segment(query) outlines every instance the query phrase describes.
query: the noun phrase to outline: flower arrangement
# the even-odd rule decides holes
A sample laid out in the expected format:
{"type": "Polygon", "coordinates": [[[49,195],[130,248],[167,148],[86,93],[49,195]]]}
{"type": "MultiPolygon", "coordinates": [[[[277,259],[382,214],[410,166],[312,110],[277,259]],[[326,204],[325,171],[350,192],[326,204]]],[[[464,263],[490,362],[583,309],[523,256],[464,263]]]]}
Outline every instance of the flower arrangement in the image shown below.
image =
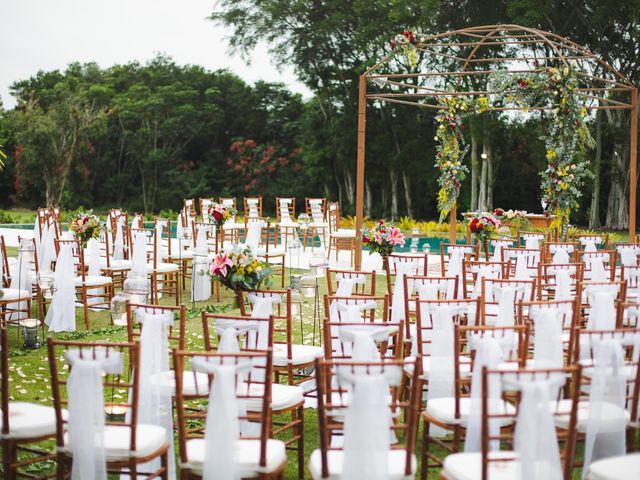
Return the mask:
{"type": "Polygon", "coordinates": [[[220,253],[216,255],[210,265],[209,272],[211,276],[219,281],[226,287],[234,291],[247,290],[256,290],[267,280],[272,273],[271,267],[266,263],[258,260],[254,255],[250,248],[244,248],[240,247],[228,252],[220,253]]]}
{"type": "Polygon", "coordinates": [[[484,243],[501,226],[500,220],[491,213],[486,212],[484,213],[479,213],[469,219],[469,230],[475,236],[479,243],[484,243]]]}
{"type": "Polygon", "coordinates": [[[218,227],[222,227],[226,221],[227,221],[238,212],[232,207],[222,204],[217,203],[213,203],[207,210],[209,220],[213,223],[218,227]]]}
{"type": "Polygon", "coordinates": [[[563,238],[566,238],[570,212],[579,207],[580,189],[593,174],[588,168],[587,149],[595,147],[595,142],[586,123],[588,111],[582,104],[578,95],[579,81],[575,62],[561,67],[547,66],[539,71],[521,75],[517,78],[506,77],[502,74],[495,74],[491,82],[490,89],[507,92],[506,101],[522,106],[522,110],[527,111],[528,106],[541,105],[551,109],[551,117],[545,139],[547,167],[541,174],[542,204],[546,214],[552,214],[556,216],[551,226],[560,230],[563,238]]]}
{"type": "Polygon", "coordinates": [[[524,229],[529,227],[530,223],[528,217],[527,219],[528,212],[523,210],[504,210],[500,208],[496,208],[493,212],[493,216],[499,220],[501,224],[509,227],[512,229],[524,229]]]}
{"type": "Polygon", "coordinates": [[[363,244],[368,245],[371,252],[376,252],[385,257],[391,254],[396,246],[405,246],[405,235],[396,227],[390,223],[385,223],[385,220],[379,220],[377,224],[372,229],[362,228],[361,231],[363,244]]]}
{"type": "Polygon", "coordinates": [[[88,212],[81,212],[71,219],[70,229],[81,242],[85,248],[90,239],[98,239],[102,230],[104,229],[104,224],[100,222],[99,218],[90,211],[88,212]]]}
{"type": "Polygon", "coordinates": [[[418,51],[416,47],[419,40],[419,34],[416,28],[404,30],[401,34],[395,35],[390,41],[391,49],[395,51],[399,47],[412,68],[416,68],[418,61],[418,51]]]}

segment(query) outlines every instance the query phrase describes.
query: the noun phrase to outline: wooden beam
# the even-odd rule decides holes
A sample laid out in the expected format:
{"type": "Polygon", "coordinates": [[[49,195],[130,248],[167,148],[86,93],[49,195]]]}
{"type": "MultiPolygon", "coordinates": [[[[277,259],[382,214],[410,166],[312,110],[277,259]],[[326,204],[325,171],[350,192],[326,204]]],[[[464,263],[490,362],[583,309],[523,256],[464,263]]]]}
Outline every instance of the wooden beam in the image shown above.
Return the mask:
{"type": "Polygon", "coordinates": [[[456,228],[456,203],[454,203],[451,208],[450,213],[450,222],[449,237],[450,243],[455,244],[457,235],[456,228]]]}
{"type": "Polygon", "coordinates": [[[637,104],[638,90],[634,89],[631,100],[630,136],[630,172],[629,211],[629,242],[635,242],[636,224],[636,200],[637,178],[637,134],[638,136],[637,125],[638,111],[637,104]]]}
{"type": "Polygon", "coordinates": [[[355,269],[360,270],[362,266],[362,246],[360,230],[363,224],[364,202],[364,186],[365,164],[365,142],[366,138],[365,134],[366,126],[366,77],[362,74],[359,78],[358,122],[357,133],[357,168],[356,191],[356,234],[355,257],[355,269]]]}

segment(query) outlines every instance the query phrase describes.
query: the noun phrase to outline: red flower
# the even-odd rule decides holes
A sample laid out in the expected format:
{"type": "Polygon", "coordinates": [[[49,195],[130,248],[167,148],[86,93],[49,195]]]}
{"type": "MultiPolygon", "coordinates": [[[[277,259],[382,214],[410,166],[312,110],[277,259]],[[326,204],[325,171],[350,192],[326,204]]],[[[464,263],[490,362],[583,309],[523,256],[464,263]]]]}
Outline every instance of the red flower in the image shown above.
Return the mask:
{"type": "Polygon", "coordinates": [[[369,243],[370,239],[366,236],[363,236],[362,239],[363,244],[365,244],[369,243]]]}
{"type": "Polygon", "coordinates": [[[213,212],[213,216],[216,222],[220,222],[223,218],[223,212],[222,212],[218,210],[214,210],[213,212]]]}
{"type": "Polygon", "coordinates": [[[504,215],[504,211],[502,209],[498,208],[496,208],[493,213],[497,216],[502,216],[504,215]]]}
{"type": "Polygon", "coordinates": [[[519,79],[518,82],[518,86],[519,84],[520,89],[525,89],[528,87],[529,83],[527,80],[523,79],[519,79]]]}
{"type": "Polygon", "coordinates": [[[480,220],[477,218],[473,218],[470,223],[469,229],[470,228],[471,233],[476,233],[483,229],[481,223],[480,225],[480,220]]]}

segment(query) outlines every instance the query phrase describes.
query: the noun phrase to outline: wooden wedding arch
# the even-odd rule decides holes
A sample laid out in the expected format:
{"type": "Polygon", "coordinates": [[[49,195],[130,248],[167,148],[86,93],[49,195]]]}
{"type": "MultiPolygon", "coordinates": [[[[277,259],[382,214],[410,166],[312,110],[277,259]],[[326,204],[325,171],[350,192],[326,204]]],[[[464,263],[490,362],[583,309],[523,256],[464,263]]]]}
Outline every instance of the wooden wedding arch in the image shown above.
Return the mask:
{"type": "MultiPolygon", "coordinates": [[[[490,97],[502,92],[493,92],[488,90],[488,76],[497,72],[514,76],[541,72],[545,65],[560,67],[571,65],[576,70],[581,84],[577,94],[588,110],[630,110],[630,175],[629,198],[629,228],[630,242],[634,239],[636,227],[637,89],[623,74],[580,45],[553,33],[516,25],[487,25],[456,30],[420,38],[414,45],[418,56],[416,68],[412,69],[401,52],[393,51],[359,77],[359,87],[356,204],[356,229],[358,237],[363,223],[366,125],[366,106],[368,101],[394,103],[438,110],[437,97],[490,97]]],[[[455,242],[456,230],[456,211],[455,204],[450,213],[450,239],[455,242]]],[[[362,242],[356,243],[355,266],[359,270],[362,260],[362,242]]],[[[506,105],[488,108],[493,111],[522,110],[522,106],[506,105]]],[[[530,106],[528,110],[552,110],[551,106],[530,106]]]]}

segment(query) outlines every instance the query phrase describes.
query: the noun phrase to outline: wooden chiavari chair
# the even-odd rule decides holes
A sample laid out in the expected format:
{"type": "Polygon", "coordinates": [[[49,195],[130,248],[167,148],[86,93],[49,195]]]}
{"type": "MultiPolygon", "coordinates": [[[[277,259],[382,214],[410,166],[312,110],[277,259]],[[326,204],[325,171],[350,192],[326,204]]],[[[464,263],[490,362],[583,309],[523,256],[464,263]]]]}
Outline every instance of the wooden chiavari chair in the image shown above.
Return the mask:
{"type": "Polygon", "coordinates": [[[88,267],[85,261],[84,250],[80,241],[75,239],[71,240],[62,240],[56,239],[55,244],[56,254],[59,254],[61,248],[64,244],[70,246],[73,255],[76,268],[75,284],[76,290],[80,295],[85,325],[88,331],[90,329],[89,308],[94,309],[109,310],[110,306],[110,302],[113,296],[113,281],[111,277],[100,275],[93,276],[88,274],[88,267]]]}
{"type": "Polygon", "coordinates": [[[536,277],[539,263],[540,263],[542,255],[542,250],[538,249],[515,248],[508,247],[501,249],[501,259],[503,262],[510,261],[510,266],[508,276],[510,278],[515,278],[516,274],[517,261],[519,256],[523,255],[525,259],[526,269],[530,277],[536,277]]]}
{"type": "Polygon", "coordinates": [[[298,225],[296,221],[295,197],[276,197],[275,201],[276,211],[276,228],[274,234],[281,239],[281,246],[283,246],[286,252],[290,241],[294,241],[298,239],[297,233],[298,225]]]}
{"type": "Polygon", "coordinates": [[[199,386],[194,390],[186,389],[183,381],[202,373],[193,369],[192,364],[195,359],[217,365],[234,366],[244,370],[247,363],[265,371],[263,376],[255,374],[251,369],[248,374],[235,374],[236,398],[248,407],[246,413],[240,409],[238,419],[241,426],[240,438],[235,445],[237,467],[242,478],[282,479],[287,460],[284,442],[271,438],[272,401],[270,380],[272,371],[271,356],[269,351],[245,351],[237,353],[191,352],[175,350],[173,354],[176,382],[176,403],[180,468],[182,479],[197,479],[202,478],[206,455],[205,440],[205,430],[208,408],[216,408],[207,404],[211,381],[216,382],[216,373],[211,374],[206,384],[200,385],[194,381],[190,382],[199,386]],[[252,432],[245,427],[247,424],[256,425],[257,432],[252,432]]]}
{"type": "MultiPolygon", "coordinates": [[[[288,449],[293,449],[297,450],[298,470],[299,477],[303,478],[304,466],[304,397],[303,390],[300,386],[286,385],[275,383],[270,383],[271,393],[271,419],[270,438],[285,432],[290,432],[285,443],[288,449]],[[284,418],[290,416],[289,420],[284,418]]],[[[240,341],[240,351],[245,352],[263,352],[268,354],[269,364],[272,365],[273,329],[273,318],[258,318],[243,316],[237,316],[210,314],[203,311],[202,316],[203,330],[206,351],[212,351],[218,349],[221,332],[217,329],[219,322],[230,322],[242,331],[241,325],[261,324],[268,323],[268,328],[258,326],[254,336],[242,332],[240,341]]],[[[257,412],[263,411],[263,404],[250,403],[246,406],[248,411],[257,412]]],[[[271,365],[266,373],[269,382],[274,381],[271,365]]]]}
{"type": "Polygon", "coordinates": [[[428,300],[429,295],[434,295],[436,300],[445,299],[456,299],[458,286],[459,282],[457,277],[410,275],[406,275],[403,280],[404,284],[404,297],[406,317],[404,324],[405,328],[404,336],[405,340],[405,350],[410,347],[415,337],[416,329],[416,303],[419,299],[428,300]],[[428,292],[432,289],[432,293],[428,292]]]}
{"type": "MultiPolygon", "coordinates": [[[[437,446],[450,454],[458,452],[471,415],[471,406],[472,400],[470,394],[471,377],[467,372],[473,372],[475,355],[470,343],[475,339],[490,337],[499,342],[507,352],[503,354],[503,362],[516,362],[521,364],[525,361],[528,349],[529,325],[517,325],[509,327],[471,326],[459,326],[454,324],[454,365],[453,369],[454,381],[454,397],[437,398],[427,401],[426,409],[421,413],[424,424],[422,454],[422,478],[426,480],[429,467],[443,467],[443,459],[431,451],[431,445],[437,446]],[[436,426],[446,431],[452,431],[454,437],[450,440],[432,436],[430,432],[430,426],[436,426]],[[472,365],[468,371],[464,365],[472,365]]],[[[516,409],[507,402],[503,401],[500,408],[503,413],[514,413],[516,409]]]]}
{"type": "MultiPolygon", "coordinates": [[[[607,330],[589,330],[577,327],[573,362],[582,366],[583,372],[582,382],[575,385],[581,396],[576,428],[580,438],[584,438],[589,421],[589,414],[591,382],[595,374],[599,343],[604,340],[613,341],[620,344],[622,349],[624,366],[618,374],[622,376],[626,384],[625,395],[625,417],[627,421],[627,437],[630,452],[635,450],[635,438],[640,419],[639,414],[640,384],[640,360],[637,349],[640,344],[640,328],[619,328],[607,330]]],[[[565,422],[561,421],[556,423],[559,428],[566,428],[565,422]]],[[[610,376],[608,370],[606,376],[610,376]]],[[[612,409],[618,407],[612,405],[612,409]]]]}
{"type": "Polygon", "coordinates": [[[348,251],[350,255],[350,266],[353,266],[357,234],[355,229],[349,229],[341,228],[341,216],[339,202],[330,202],[328,206],[329,239],[329,243],[327,255],[330,259],[332,248],[336,253],[336,262],[339,262],[339,251],[348,251]]]}
{"type": "MultiPolygon", "coordinates": [[[[339,420],[349,407],[351,387],[347,387],[343,378],[343,373],[360,376],[385,375],[388,379],[394,372],[397,380],[404,361],[395,359],[384,359],[379,361],[361,362],[353,362],[329,359],[317,359],[316,364],[316,375],[319,392],[318,405],[318,414],[320,441],[320,448],[314,451],[310,458],[310,471],[313,479],[340,478],[343,462],[343,450],[336,446],[332,439],[343,434],[343,422],[339,420]],[[340,375],[341,381],[332,383],[330,378],[340,375]],[[336,413],[340,414],[336,421],[336,413]]],[[[387,462],[389,466],[390,478],[413,478],[416,470],[415,448],[418,420],[419,382],[416,377],[407,400],[403,400],[399,394],[399,387],[395,382],[390,384],[389,393],[389,408],[394,419],[390,427],[390,436],[396,439],[390,448],[387,462]]]]}
{"type": "Polygon", "coordinates": [[[308,238],[311,238],[312,244],[312,250],[314,249],[315,239],[317,235],[323,248],[327,245],[329,230],[329,225],[327,221],[327,203],[326,198],[313,198],[305,197],[305,205],[306,213],[310,218],[311,220],[308,226],[303,233],[303,250],[306,250],[308,238]]]}
{"type": "Polygon", "coordinates": [[[200,218],[202,222],[208,222],[208,210],[210,206],[214,203],[214,199],[212,197],[208,197],[202,198],[202,197],[198,199],[198,203],[200,214],[200,218]]]}
{"type": "Polygon", "coordinates": [[[510,268],[510,262],[499,262],[479,260],[469,260],[463,259],[462,264],[462,285],[464,298],[478,298],[482,293],[482,280],[486,278],[507,279],[510,268]]]}
{"type": "Polygon", "coordinates": [[[571,236],[571,240],[577,242],[581,244],[583,251],[587,244],[591,243],[596,246],[597,249],[602,249],[607,250],[610,246],[609,234],[607,233],[600,234],[586,233],[581,234],[577,233],[571,236]]]}
{"type": "Polygon", "coordinates": [[[258,220],[263,218],[262,207],[262,195],[257,197],[244,197],[243,201],[245,226],[248,221],[253,220],[258,220]]]}
{"type": "Polygon", "coordinates": [[[555,299],[557,283],[556,273],[561,270],[568,271],[570,283],[570,297],[577,295],[577,285],[583,280],[583,267],[581,263],[556,264],[550,263],[540,263],[538,266],[537,289],[538,295],[538,300],[551,300],[555,299]]]}
{"type": "Polygon", "coordinates": [[[36,404],[10,400],[8,344],[8,331],[4,328],[0,328],[0,403],[1,427],[0,446],[3,452],[3,466],[4,478],[10,480],[29,476],[25,468],[56,458],[54,453],[35,448],[32,444],[55,438],[56,431],[56,417],[55,410],[51,407],[36,404]],[[20,459],[18,454],[28,453],[31,457],[20,459]]]}
{"type": "MultiPolygon", "coordinates": [[[[285,290],[255,290],[248,293],[246,297],[253,296],[264,298],[274,298],[272,317],[274,322],[273,363],[276,383],[280,381],[280,373],[285,372],[289,385],[299,384],[309,379],[309,375],[304,373],[303,369],[313,366],[315,359],[323,356],[324,352],[322,347],[304,345],[304,337],[301,324],[300,344],[295,343],[293,335],[294,328],[293,321],[291,288],[285,290]]],[[[238,290],[237,295],[241,315],[245,316],[253,311],[253,304],[248,297],[245,301],[245,292],[238,290]],[[246,309],[248,304],[251,312],[246,309]]]]}
{"type": "Polygon", "coordinates": [[[386,271],[387,291],[389,295],[393,295],[393,290],[398,271],[399,265],[411,265],[413,270],[410,275],[415,275],[428,276],[428,254],[424,253],[392,253],[388,258],[388,267],[386,271]]]}
{"type": "Polygon", "coordinates": [[[481,418],[480,433],[481,452],[477,453],[455,453],[445,459],[441,478],[448,480],[460,480],[464,478],[475,478],[483,480],[491,480],[497,478],[513,479],[522,477],[522,469],[527,467],[521,463],[519,454],[515,450],[515,429],[510,426],[517,422],[523,387],[534,382],[544,382],[548,385],[551,402],[549,408],[553,419],[567,421],[567,429],[556,434],[559,444],[562,479],[567,480],[573,478],[576,437],[576,419],[578,415],[578,394],[571,386],[581,383],[581,369],[578,365],[563,368],[547,369],[525,369],[517,370],[484,368],[482,372],[481,418]],[[500,386],[500,401],[510,407],[505,409],[494,407],[495,399],[489,396],[487,385],[500,386]],[[494,432],[490,426],[494,421],[497,425],[494,432]],[[557,398],[552,398],[556,391],[557,398]]]}
{"type": "Polygon", "coordinates": [[[585,280],[590,280],[592,272],[592,262],[597,259],[597,260],[602,262],[606,275],[610,281],[616,281],[616,275],[617,253],[615,250],[596,250],[598,251],[586,252],[582,252],[581,254],[583,266],[583,276],[585,280]]]}
{"type": "MultiPolygon", "coordinates": [[[[576,328],[579,322],[581,316],[580,303],[576,297],[566,300],[530,301],[519,301],[518,306],[517,323],[523,325],[530,323],[530,330],[531,342],[535,344],[535,324],[532,313],[536,310],[555,309],[558,313],[558,320],[561,324],[561,340],[563,345],[564,365],[568,366],[572,364],[573,360],[576,328]]],[[[528,360],[526,365],[529,366],[528,360]]]]}
{"type": "Polygon", "coordinates": [[[109,417],[105,424],[103,442],[105,452],[107,473],[112,474],[120,474],[123,470],[134,478],[138,475],[146,476],[153,473],[159,478],[167,479],[167,452],[169,447],[166,430],[161,427],[137,423],[139,392],[139,345],[135,343],[85,342],[56,340],[49,336],[48,341],[48,355],[53,387],[53,397],[56,421],[57,467],[57,478],[66,478],[71,470],[72,458],[72,451],[68,443],[67,432],[69,419],[65,411],[69,404],[68,387],[68,373],[74,369],[69,367],[65,354],[72,351],[76,352],[77,357],[89,360],[121,356],[123,363],[122,373],[103,373],[102,379],[104,394],[104,409],[109,417]],[[140,465],[159,458],[162,465],[156,472],[139,472],[140,465]]]}
{"type": "Polygon", "coordinates": [[[544,242],[542,247],[543,252],[541,261],[545,263],[553,263],[553,258],[555,251],[559,248],[569,250],[567,251],[571,263],[580,263],[580,257],[581,251],[579,242],[544,242]]]}
{"type": "Polygon", "coordinates": [[[514,294],[513,313],[514,321],[516,314],[516,307],[520,301],[532,302],[536,297],[536,280],[501,279],[483,278],[482,283],[480,301],[480,316],[481,324],[486,325],[495,325],[500,310],[499,306],[501,298],[501,289],[507,288],[511,288],[515,289],[514,294]]]}
{"type": "MultiPolygon", "coordinates": [[[[612,329],[615,324],[616,316],[616,306],[618,302],[626,302],[626,282],[622,281],[606,282],[588,282],[582,281],[577,284],[576,297],[581,303],[581,309],[585,312],[584,317],[580,318],[580,326],[583,327],[590,324],[590,314],[593,309],[594,305],[591,304],[591,299],[589,294],[589,290],[602,289],[615,289],[615,295],[613,299],[613,304],[612,308],[614,308],[612,329]]],[[[593,319],[597,321],[601,319],[597,318],[593,319]]],[[[592,326],[591,328],[596,328],[592,326]]]]}
{"type": "Polygon", "coordinates": [[[151,296],[151,302],[157,305],[161,294],[165,294],[174,295],[176,307],[180,302],[180,270],[178,265],[171,263],[162,261],[161,250],[162,246],[161,239],[157,233],[155,228],[149,229],[139,229],[131,228],[129,232],[132,257],[135,246],[133,240],[134,235],[138,233],[143,233],[146,238],[147,257],[151,256],[150,260],[147,264],[149,281],[151,296]]]}
{"type": "Polygon", "coordinates": [[[635,299],[623,302],[617,302],[616,317],[616,328],[640,328],[640,302],[639,304],[636,297],[635,299]]]}
{"type": "Polygon", "coordinates": [[[449,261],[451,258],[452,253],[456,252],[461,254],[464,260],[477,260],[479,257],[479,249],[478,245],[472,244],[453,244],[442,242],[440,245],[440,252],[441,274],[444,276],[448,270],[449,261]]]}
{"type": "MultiPolygon", "coordinates": [[[[4,237],[0,234],[0,268],[1,272],[0,285],[3,294],[0,298],[0,327],[9,324],[18,324],[20,318],[27,318],[30,316],[32,300],[32,291],[19,288],[18,281],[14,282],[18,288],[10,288],[12,281],[10,266],[8,259],[4,237]]],[[[27,274],[30,275],[30,265],[27,269],[27,274]]],[[[16,264],[15,269],[19,270],[20,266],[16,264]]],[[[34,251],[36,259],[38,253],[34,251]]],[[[38,260],[34,260],[36,264],[38,260]]]]}

